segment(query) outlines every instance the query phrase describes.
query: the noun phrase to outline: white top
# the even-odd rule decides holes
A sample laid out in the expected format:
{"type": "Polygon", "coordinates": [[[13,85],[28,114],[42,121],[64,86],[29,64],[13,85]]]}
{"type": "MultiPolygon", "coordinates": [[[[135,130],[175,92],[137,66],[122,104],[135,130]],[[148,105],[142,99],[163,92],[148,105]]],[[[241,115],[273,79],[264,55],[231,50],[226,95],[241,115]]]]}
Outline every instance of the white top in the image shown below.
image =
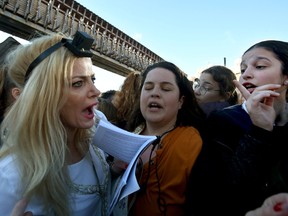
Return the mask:
{"type": "MultiPolygon", "coordinates": [[[[110,191],[111,181],[109,167],[105,161],[104,153],[98,148],[91,145],[88,154],[79,162],[68,167],[68,169],[73,185],[71,186],[72,190],[69,200],[72,212],[71,215],[92,216],[108,215],[108,208],[110,201],[110,191]]],[[[0,160],[0,215],[10,215],[13,208],[16,202],[21,199],[21,192],[20,175],[18,171],[16,160],[10,155],[0,160]]],[[[32,212],[34,216],[45,215],[43,211],[43,206],[41,203],[41,199],[34,197],[29,203],[26,210],[32,212]]]]}
{"type": "Polygon", "coordinates": [[[242,103],[242,107],[246,112],[247,113],[249,114],[246,106],[246,101],[245,101],[242,103]]]}

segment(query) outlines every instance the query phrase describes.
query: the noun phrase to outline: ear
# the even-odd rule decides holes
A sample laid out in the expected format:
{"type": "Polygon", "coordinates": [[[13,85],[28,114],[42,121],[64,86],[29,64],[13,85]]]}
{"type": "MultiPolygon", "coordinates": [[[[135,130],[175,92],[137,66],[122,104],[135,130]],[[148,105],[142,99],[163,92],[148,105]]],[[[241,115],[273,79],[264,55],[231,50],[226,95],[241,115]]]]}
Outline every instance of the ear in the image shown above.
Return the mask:
{"type": "Polygon", "coordinates": [[[181,98],[179,100],[179,105],[178,109],[181,109],[185,99],[185,96],[181,96],[181,98]]]}
{"type": "Polygon", "coordinates": [[[11,93],[13,98],[16,100],[20,95],[20,93],[21,93],[19,88],[15,87],[11,89],[11,93]]]}
{"type": "Polygon", "coordinates": [[[226,92],[225,95],[225,101],[226,101],[231,97],[232,93],[230,92],[226,92]]]}

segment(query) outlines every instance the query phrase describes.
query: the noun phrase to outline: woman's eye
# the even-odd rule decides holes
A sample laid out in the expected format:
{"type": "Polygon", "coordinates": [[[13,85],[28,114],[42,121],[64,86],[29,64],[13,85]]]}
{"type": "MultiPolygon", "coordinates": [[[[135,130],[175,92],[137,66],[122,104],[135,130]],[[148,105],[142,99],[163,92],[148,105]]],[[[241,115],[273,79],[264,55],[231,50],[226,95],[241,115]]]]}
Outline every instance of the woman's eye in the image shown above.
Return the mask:
{"type": "Polygon", "coordinates": [[[258,69],[264,69],[266,66],[259,65],[255,67],[258,69]]]}
{"type": "Polygon", "coordinates": [[[153,88],[151,87],[146,87],[143,89],[147,90],[151,90],[153,88]]]}
{"type": "Polygon", "coordinates": [[[153,85],[145,85],[144,88],[144,90],[149,90],[153,89],[153,85]]]}
{"type": "Polygon", "coordinates": [[[95,83],[96,79],[95,77],[91,77],[92,82],[95,83]]]}
{"type": "Polygon", "coordinates": [[[83,81],[78,81],[71,84],[73,85],[71,86],[76,87],[81,87],[83,85],[83,81]]]}

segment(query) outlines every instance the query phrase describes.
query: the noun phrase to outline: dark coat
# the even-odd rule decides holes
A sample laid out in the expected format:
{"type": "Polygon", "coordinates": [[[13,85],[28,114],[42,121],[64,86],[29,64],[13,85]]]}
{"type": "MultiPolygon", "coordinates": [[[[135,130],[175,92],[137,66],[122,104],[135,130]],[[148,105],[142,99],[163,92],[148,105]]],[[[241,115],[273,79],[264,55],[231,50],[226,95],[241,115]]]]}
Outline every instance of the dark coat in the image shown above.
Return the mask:
{"type": "Polygon", "coordinates": [[[231,106],[227,101],[222,101],[224,102],[212,102],[204,103],[200,104],[200,106],[206,115],[209,116],[211,112],[212,112],[224,109],[225,108],[231,106]]]}
{"type": "Polygon", "coordinates": [[[197,161],[192,170],[187,195],[187,215],[204,216],[212,215],[231,216],[244,215],[248,211],[256,208],[262,205],[264,199],[273,194],[281,192],[288,191],[287,185],[288,181],[288,141],[287,137],[288,129],[288,124],[282,127],[274,127],[273,132],[268,131],[257,127],[253,125],[248,114],[244,110],[241,105],[236,105],[211,114],[207,120],[207,134],[204,134],[204,143],[203,148],[197,161]]]}

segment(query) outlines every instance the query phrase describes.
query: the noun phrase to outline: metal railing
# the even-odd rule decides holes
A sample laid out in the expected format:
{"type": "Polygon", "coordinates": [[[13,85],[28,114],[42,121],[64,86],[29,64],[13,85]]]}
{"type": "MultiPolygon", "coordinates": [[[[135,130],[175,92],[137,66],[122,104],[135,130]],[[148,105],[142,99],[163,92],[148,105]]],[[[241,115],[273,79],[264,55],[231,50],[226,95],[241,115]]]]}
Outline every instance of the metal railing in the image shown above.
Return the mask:
{"type": "Polygon", "coordinates": [[[95,40],[92,49],[93,55],[92,59],[94,65],[115,73],[125,76],[132,71],[142,71],[150,64],[163,60],[163,59],[132,38],[80,4],[76,1],[70,0],[0,0],[0,30],[1,30],[27,40],[38,35],[45,34],[49,34],[53,32],[61,32],[68,36],[73,36],[77,30],[84,31],[91,35],[95,40]]]}

